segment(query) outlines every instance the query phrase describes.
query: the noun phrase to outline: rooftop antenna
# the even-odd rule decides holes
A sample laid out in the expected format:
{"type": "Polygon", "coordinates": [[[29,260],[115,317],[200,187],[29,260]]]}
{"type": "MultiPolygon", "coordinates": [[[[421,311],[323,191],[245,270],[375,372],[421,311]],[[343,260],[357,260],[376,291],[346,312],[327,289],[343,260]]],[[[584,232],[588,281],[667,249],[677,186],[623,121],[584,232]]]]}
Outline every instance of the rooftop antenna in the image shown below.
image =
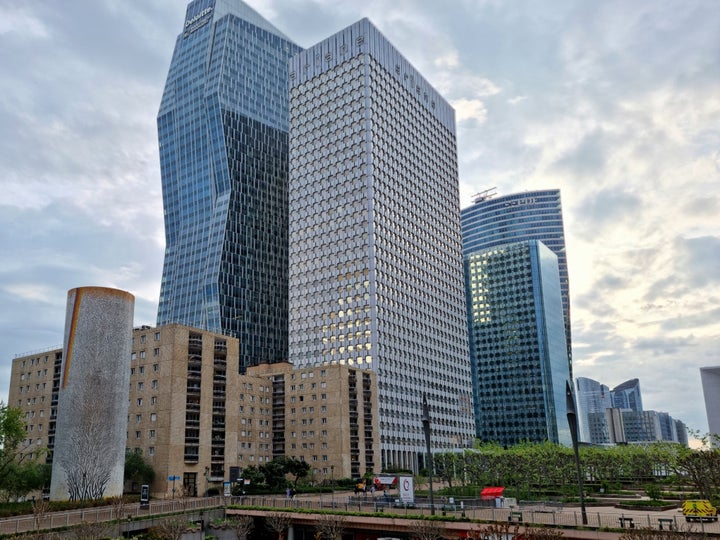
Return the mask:
{"type": "Polygon", "coordinates": [[[476,204],[491,198],[498,194],[496,191],[497,187],[494,187],[487,189],[476,194],[472,196],[473,203],[476,204]]]}

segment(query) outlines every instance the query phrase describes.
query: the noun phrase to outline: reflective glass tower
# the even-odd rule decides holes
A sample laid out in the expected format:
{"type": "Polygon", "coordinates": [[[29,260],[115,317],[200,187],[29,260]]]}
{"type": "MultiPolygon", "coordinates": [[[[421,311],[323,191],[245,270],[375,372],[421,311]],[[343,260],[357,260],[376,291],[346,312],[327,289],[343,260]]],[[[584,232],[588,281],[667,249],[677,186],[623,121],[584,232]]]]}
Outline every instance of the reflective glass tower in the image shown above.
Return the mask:
{"type": "Polygon", "coordinates": [[[569,445],[571,441],[567,418],[565,390],[569,376],[557,257],[552,251],[536,239],[486,249],[471,253],[465,258],[468,319],[475,403],[475,418],[478,436],[481,440],[511,446],[523,441],[549,441],[569,445]]]}
{"type": "Polygon", "coordinates": [[[569,283],[560,190],[555,189],[526,192],[497,197],[490,190],[475,197],[474,204],[462,210],[463,249],[464,255],[483,249],[518,241],[535,239],[541,241],[557,255],[560,275],[561,290],[570,373],[572,374],[571,326],[570,311],[569,283]]]}
{"type": "Polygon", "coordinates": [[[635,378],[624,382],[612,389],[611,395],[613,406],[617,408],[639,412],[643,411],[642,401],[639,380],[635,378]]]}
{"type": "Polygon", "coordinates": [[[609,438],[607,426],[605,420],[605,411],[613,406],[609,387],[592,379],[578,376],[575,381],[578,406],[579,412],[578,417],[580,441],[599,444],[608,442],[609,438]]]}
{"type": "Polygon", "coordinates": [[[176,322],[240,338],[240,369],[262,362],[287,360],[287,267],[288,59],[300,49],[240,0],[195,0],[188,5],[183,30],[177,39],[157,120],[163,193],[166,247],[157,321],[159,325],[176,322]]]}
{"type": "MultiPolygon", "coordinates": [[[[294,364],[339,363],[377,371],[379,388],[379,417],[382,463],[374,463],[373,470],[394,466],[416,470],[423,465],[425,449],[422,418],[423,394],[427,395],[431,415],[433,448],[465,447],[474,435],[467,329],[465,317],[454,110],[366,18],[294,57],[290,69],[290,273],[290,359],[294,364]]],[[[364,449],[355,449],[350,460],[365,459],[364,449]]]]}

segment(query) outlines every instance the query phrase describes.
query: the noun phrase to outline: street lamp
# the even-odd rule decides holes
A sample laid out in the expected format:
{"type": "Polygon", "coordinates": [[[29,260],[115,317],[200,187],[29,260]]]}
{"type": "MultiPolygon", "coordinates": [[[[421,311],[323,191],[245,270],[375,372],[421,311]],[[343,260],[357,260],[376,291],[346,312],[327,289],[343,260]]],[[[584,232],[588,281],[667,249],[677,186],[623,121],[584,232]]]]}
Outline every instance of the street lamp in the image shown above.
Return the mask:
{"type": "Polygon", "coordinates": [[[422,417],[423,429],[425,437],[427,457],[427,463],[429,474],[429,495],[430,499],[431,515],[435,515],[434,501],[432,477],[432,471],[433,467],[432,460],[430,436],[430,422],[429,409],[425,392],[423,395],[423,410],[422,417]]]}
{"type": "Polygon", "coordinates": [[[588,524],[584,498],[584,493],[582,475],[580,463],[578,443],[578,423],[574,396],[570,381],[566,380],[566,403],[567,417],[570,430],[576,465],[582,520],[583,526],[588,524]]]}
{"type": "Polygon", "coordinates": [[[333,509],[334,507],[334,465],[331,465],[331,502],[333,509]]]}

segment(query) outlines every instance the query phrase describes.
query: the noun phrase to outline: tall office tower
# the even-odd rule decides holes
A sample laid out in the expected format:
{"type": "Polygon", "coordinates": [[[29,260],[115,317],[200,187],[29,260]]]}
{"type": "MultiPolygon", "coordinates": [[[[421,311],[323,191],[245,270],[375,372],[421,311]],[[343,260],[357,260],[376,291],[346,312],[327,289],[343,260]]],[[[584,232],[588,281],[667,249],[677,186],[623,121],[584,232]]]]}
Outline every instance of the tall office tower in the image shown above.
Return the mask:
{"type": "Polygon", "coordinates": [[[592,379],[578,376],[575,381],[579,413],[578,417],[580,432],[580,441],[597,444],[607,442],[607,426],[603,427],[605,416],[605,410],[612,407],[612,401],[609,387],[592,379]]]}
{"type": "Polygon", "coordinates": [[[240,372],[250,365],[287,360],[287,229],[288,59],[300,49],[240,0],[195,0],[188,5],[182,33],[178,36],[157,120],[165,218],[166,246],[157,324],[179,323],[240,338],[240,372]]]}
{"type": "Polygon", "coordinates": [[[540,241],[530,240],[486,249],[468,254],[465,260],[468,320],[470,331],[470,352],[473,374],[477,436],[484,441],[510,445],[525,441],[550,441],[569,445],[571,441],[567,419],[565,388],[569,377],[557,256],[540,241]]]}
{"type": "MultiPolygon", "coordinates": [[[[712,367],[704,367],[700,368],[701,381],[702,385],[709,432],[708,433],[720,436],[720,366],[714,366],[712,367]]],[[[713,446],[720,446],[720,439],[713,439],[713,446]]]]}
{"type": "Polygon", "coordinates": [[[396,466],[417,470],[423,466],[425,450],[422,417],[423,394],[430,404],[433,448],[464,447],[473,437],[472,404],[467,332],[465,321],[454,110],[368,20],[363,19],[293,58],[290,65],[290,260],[289,358],[294,364],[341,363],[374,370],[378,373],[381,461],[374,468],[396,466]]]}
{"type": "Polygon", "coordinates": [[[639,380],[635,378],[622,383],[611,390],[611,395],[613,407],[638,412],[643,411],[639,380]]]}
{"type": "Polygon", "coordinates": [[[475,251],[518,241],[535,239],[541,241],[557,255],[559,268],[569,371],[572,376],[571,320],[570,313],[569,282],[560,191],[555,189],[533,191],[497,197],[489,190],[476,196],[474,204],[462,210],[463,252],[465,256],[475,251]]]}

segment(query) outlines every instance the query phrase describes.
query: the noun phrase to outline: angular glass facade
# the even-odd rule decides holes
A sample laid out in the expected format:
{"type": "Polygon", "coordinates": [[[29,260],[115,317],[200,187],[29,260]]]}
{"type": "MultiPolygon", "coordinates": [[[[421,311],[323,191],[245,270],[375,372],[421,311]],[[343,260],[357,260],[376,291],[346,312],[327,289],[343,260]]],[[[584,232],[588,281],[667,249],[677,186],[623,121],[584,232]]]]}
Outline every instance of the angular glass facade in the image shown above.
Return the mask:
{"type": "Polygon", "coordinates": [[[339,363],[377,371],[379,386],[379,417],[382,460],[374,469],[396,466],[417,470],[422,467],[425,448],[421,416],[424,393],[431,407],[433,448],[465,447],[474,436],[467,327],[465,322],[455,125],[453,109],[366,18],[296,56],[291,63],[290,126],[290,300],[289,341],[290,359],[294,364],[339,363]]]}
{"type": "Polygon", "coordinates": [[[300,49],[240,0],[197,0],[188,4],[183,32],[178,36],[157,120],[164,207],[166,248],[157,321],[158,325],[175,322],[240,338],[239,370],[243,371],[249,365],[287,360],[287,277],[288,59],[300,49]]]}
{"type": "Polygon", "coordinates": [[[612,407],[612,401],[609,387],[592,379],[579,377],[575,380],[578,409],[579,439],[583,442],[599,444],[609,442],[609,437],[605,420],[605,410],[612,407]]]}
{"type": "Polygon", "coordinates": [[[639,380],[635,378],[622,383],[611,390],[612,407],[639,412],[643,411],[642,401],[639,380]]]}
{"type": "Polygon", "coordinates": [[[570,363],[569,370],[572,375],[571,322],[570,313],[569,282],[560,191],[556,189],[530,191],[498,197],[487,195],[477,197],[474,204],[462,210],[463,252],[465,256],[476,251],[513,242],[533,239],[541,241],[557,255],[558,259],[568,358],[570,363]]]}
{"type": "Polygon", "coordinates": [[[569,376],[557,256],[540,241],[532,240],[495,247],[468,254],[465,259],[467,303],[477,436],[483,441],[512,445],[524,441],[549,441],[569,445],[571,441],[567,417],[565,390],[569,376]]]}

